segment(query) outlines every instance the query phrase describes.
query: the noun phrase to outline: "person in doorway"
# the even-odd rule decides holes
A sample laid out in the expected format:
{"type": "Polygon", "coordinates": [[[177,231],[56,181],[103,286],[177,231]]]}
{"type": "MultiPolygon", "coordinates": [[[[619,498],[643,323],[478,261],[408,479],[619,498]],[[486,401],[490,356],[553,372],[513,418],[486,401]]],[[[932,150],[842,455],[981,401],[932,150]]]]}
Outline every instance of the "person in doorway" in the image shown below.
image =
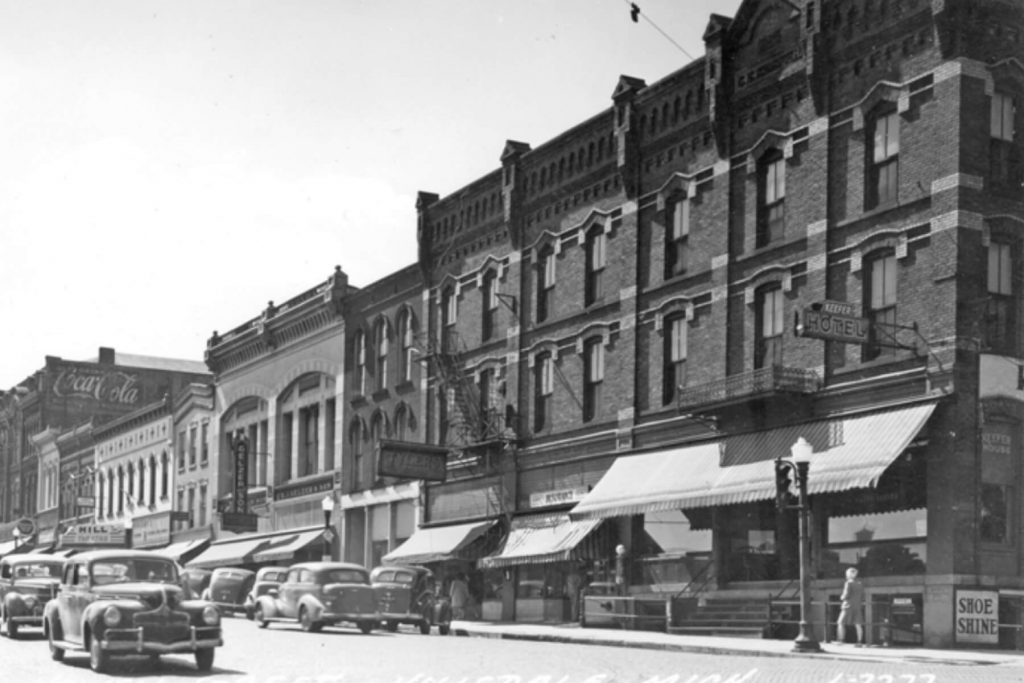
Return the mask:
{"type": "Polygon", "coordinates": [[[449,590],[449,596],[451,601],[452,615],[454,619],[463,619],[467,618],[467,609],[469,605],[470,595],[467,581],[464,573],[461,572],[452,579],[449,590]]]}
{"type": "Polygon", "coordinates": [[[845,642],[846,627],[852,624],[856,631],[856,646],[861,647],[864,643],[864,589],[862,584],[858,579],[858,569],[851,567],[846,570],[846,580],[841,597],[841,610],[837,622],[837,636],[839,644],[845,642]]]}
{"type": "Polygon", "coordinates": [[[578,566],[573,566],[569,571],[566,577],[566,592],[569,602],[569,617],[571,621],[578,622],[580,617],[579,610],[580,596],[583,579],[581,571],[578,566]]]}

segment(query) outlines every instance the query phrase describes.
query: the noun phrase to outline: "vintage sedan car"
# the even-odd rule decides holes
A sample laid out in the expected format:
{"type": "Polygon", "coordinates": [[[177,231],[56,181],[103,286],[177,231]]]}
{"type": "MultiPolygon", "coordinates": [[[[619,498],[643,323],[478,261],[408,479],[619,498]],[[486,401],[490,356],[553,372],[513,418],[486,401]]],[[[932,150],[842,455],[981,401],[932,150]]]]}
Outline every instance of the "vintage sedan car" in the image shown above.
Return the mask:
{"type": "Polygon", "coordinates": [[[305,631],[315,632],[326,626],[344,622],[354,623],[364,634],[370,632],[381,620],[367,570],[359,565],[337,562],[309,562],[293,565],[279,587],[258,598],[254,610],[254,619],[262,629],[271,621],[298,621],[305,631]]]}
{"type": "Polygon", "coordinates": [[[219,567],[213,570],[209,584],[202,596],[203,599],[214,602],[223,614],[233,614],[245,612],[246,597],[249,593],[255,581],[255,572],[245,569],[230,567],[219,567]]]}
{"type": "Polygon", "coordinates": [[[451,614],[450,603],[444,599],[439,599],[434,574],[423,566],[379,566],[371,572],[371,580],[382,620],[387,630],[393,632],[397,630],[399,624],[412,624],[418,627],[422,634],[429,634],[432,626],[436,624],[440,633],[445,636],[450,632],[451,614]]]}
{"type": "Polygon", "coordinates": [[[63,660],[66,651],[88,651],[91,668],[98,673],[107,670],[112,655],[127,654],[146,654],[155,659],[164,654],[193,652],[198,670],[208,671],[213,665],[215,649],[223,644],[219,611],[213,603],[186,598],[177,563],[159,553],[141,550],[98,550],[79,554],[66,561],[57,596],[47,604],[44,614],[44,630],[48,638],[51,657],[57,661],[63,660]]]}
{"type": "Polygon", "coordinates": [[[288,567],[262,567],[256,573],[254,584],[246,597],[244,608],[248,619],[252,620],[254,615],[256,601],[259,597],[268,593],[270,589],[277,589],[286,578],[288,571],[288,567]]]}
{"type": "Polygon", "coordinates": [[[65,559],[41,553],[13,554],[0,560],[0,621],[9,638],[16,639],[22,626],[43,627],[43,612],[46,604],[56,593],[65,559]]]}
{"type": "Polygon", "coordinates": [[[187,567],[181,573],[182,585],[186,592],[187,599],[201,599],[210,583],[212,574],[212,570],[193,567],[187,567]]]}

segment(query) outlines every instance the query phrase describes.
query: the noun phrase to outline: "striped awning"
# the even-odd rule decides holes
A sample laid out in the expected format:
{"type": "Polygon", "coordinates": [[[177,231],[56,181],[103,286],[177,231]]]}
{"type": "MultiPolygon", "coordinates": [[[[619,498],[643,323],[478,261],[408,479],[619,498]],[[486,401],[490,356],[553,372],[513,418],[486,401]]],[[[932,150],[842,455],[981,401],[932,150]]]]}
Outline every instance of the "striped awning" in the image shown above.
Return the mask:
{"type": "Polygon", "coordinates": [[[324,542],[324,528],[315,530],[302,532],[289,537],[286,541],[257,551],[252,558],[255,563],[278,562],[285,560],[292,560],[295,554],[315,542],[324,542]]]}
{"type": "Polygon", "coordinates": [[[928,402],[904,407],[800,424],[749,434],[732,436],[713,442],[618,458],[601,480],[570,512],[572,519],[598,519],[671,509],[683,509],[753,502],[775,498],[774,459],[779,456],[788,457],[792,445],[801,435],[811,444],[814,450],[810,463],[808,491],[811,495],[875,486],[882,474],[913,440],[935,410],[935,402],[928,402]]]}
{"type": "Polygon", "coordinates": [[[408,539],[397,548],[383,557],[383,561],[390,564],[420,564],[444,561],[454,559],[477,559],[468,554],[469,547],[494,526],[496,520],[485,521],[417,529],[408,539]]]}
{"type": "Polygon", "coordinates": [[[577,548],[598,525],[602,523],[602,519],[571,520],[568,514],[548,514],[522,517],[513,520],[506,540],[500,551],[493,555],[479,559],[478,565],[485,569],[520,565],[558,562],[578,559],[577,548]]]}

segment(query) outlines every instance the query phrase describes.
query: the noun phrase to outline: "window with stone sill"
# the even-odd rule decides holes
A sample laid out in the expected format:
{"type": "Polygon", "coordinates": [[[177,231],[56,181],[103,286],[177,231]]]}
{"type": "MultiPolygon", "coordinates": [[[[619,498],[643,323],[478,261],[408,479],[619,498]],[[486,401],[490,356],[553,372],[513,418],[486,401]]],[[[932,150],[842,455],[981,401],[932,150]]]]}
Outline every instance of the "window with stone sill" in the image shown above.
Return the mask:
{"type": "Polygon", "coordinates": [[[1014,262],[1013,249],[1010,244],[992,241],[988,249],[987,288],[988,297],[985,305],[984,322],[985,345],[986,349],[1015,352],[1017,343],[1017,304],[1014,294],[1014,262]]]}
{"type": "Polygon", "coordinates": [[[489,271],[484,275],[481,293],[482,314],[481,319],[481,337],[484,342],[493,338],[496,333],[496,327],[498,308],[498,286],[496,273],[489,271]]]}
{"type": "Polygon", "coordinates": [[[755,294],[755,345],[754,368],[757,369],[782,364],[782,356],[784,324],[784,294],[780,285],[776,284],[763,287],[755,294]]]}
{"type": "Polygon", "coordinates": [[[550,416],[551,399],[553,392],[553,358],[551,352],[546,352],[536,355],[533,372],[534,388],[534,431],[539,432],[549,426],[550,416]]]}
{"type": "Polygon", "coordinates": [[[587,340],[584,344],[583,353],[584,375],[583,398],[583,422],[590,422],[597,416],[601,402],[601,392],[604,376],[604,352],[603,341],[599,336],[587,340]]]}
{"type": "Polygon", "coordinates": [[[900,120],[894,106],[885,106],[872,116],[867,129],[869,136],[867,167],[866,198],[866,209],[868,210],[897,203],[898,196],[899,161],[900,143],[900,120]]]}
{"type": "Polygon", "coordinates": [[[680,389],[686,383],[686,368],[688,336],[688,325],[685,316],[681,313],[665,318],[663,332],[664,337],[663,346],[663,381],[662,404],[667,406],[678,401],[680,389]]]}
{"type": "Polygon", "coordinates": [[[665,269],[664,276],[666,280],[686,273],[688,268],[690,220],[691,202],[686,198],[681,198],[671,203],[668,209],[665,233],[665,269]]]}
{"type": "Polygon", "coordinates": [[[866,361],[895,357],[897,349],[894,344],[896,317],[898,266],[896,257],[891,249],[865,259],[863,268],[865,317],[869,319],[869,342],[863,348],[862,360],[866,361]]]}
{"type": "Polygon", "coordinates": [[[606,239],[602,226],[595,226],[587,233],[585,245],[585,268],[584,301],[585,306],[590,306],[603,298],[603,278],[606,261],[606,239]]]}
{"type": "Polygon", "coordinates": [[[376,372],[377,380],[375,390],[380,391],[386,389],[388,380],[388,365],[389,347],[388,328],[385,320],[379,320],[375,326],[374,333],[374,337],[376,345],[376,372]]]}
{"type": "Polygon", "coordinates": [[[990,178],[995,188],[1019,192],[1024,175],[1022,171],[1021,151],[1015,141],[1015,128],[1016,106],[1015,98],[1005,93],[996,92],[992,97],[990,115],[990,178]]]}
{"type": "Polygon", "coordinates": [[[779,241],[783,238],[785,218],[785,197],[786,193],[785,170],[785,161],[781,150],[769,150],[758,163],[758,180],[756,248],[760,248],[779,241]]]}
{"type": "Polygon", "coordinates": [[[362,331],[358,331],[355,337],[354,344],[354,352],[356,363],[354,381],[354,391],[357,396],[365,396],[367,392],[367,360],[366,337],[362,331]]]}
{"type": "Polygon", "coordinates": [[[548,319],[553,303],[555,279],[555,257],[553,248],[548,245],[539,251],[536,278],[536,322],[542,322],[548,319]]]}

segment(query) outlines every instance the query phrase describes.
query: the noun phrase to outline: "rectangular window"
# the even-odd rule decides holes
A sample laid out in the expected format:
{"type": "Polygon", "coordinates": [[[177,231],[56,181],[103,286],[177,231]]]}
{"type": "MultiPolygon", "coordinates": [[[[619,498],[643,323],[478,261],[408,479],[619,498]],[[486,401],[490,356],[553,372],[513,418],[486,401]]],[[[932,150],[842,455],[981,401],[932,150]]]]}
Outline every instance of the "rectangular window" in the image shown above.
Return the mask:
{"type": "Polygon", "coordinates": [[[755,353],[755,368],[759,368],[783,364],[782,347],[784,323],[784,295],[780,287],[762,290],[759,294],[756,308],[755,353]]]}
{"type": "Polygon", "coordinates": [[[1015,137],[1015,101],[1011,96],[998,92],[993,95],[991,104],[990,139],[990,177],[997,187],[1001,186],[1016,193],[1020,190],[1021,177],[1020,168],[1020,151],[1014,143],[1015,137]]]}
{"type": "Polygon", "coordinates": [[[685,316],[677,315],[666,319],[664,328],[663,405],[669,405],[677,400],[680,388],[685,384],[686,378],[687,341],[688,325],[685,316]]]}
{"type": "Polygon", "coordinates": [[[688,239],[690,228],[690,200],[682,199],[673,203],[669,211],[670,215],[666,229],[665,256],[665,280],[687,272],[688,266],[688,239]]]}
{"type": "MultiPolygon", "coordinates": [[[[179,489],[177,497],[177,511],[185,511],[185,493],[184,489],[179,489]]],[[[179,521],[179,529],[185,528],[184,523],[179,521]]]]}
{"type": "Polygon", "coordinates": [[[899,138],[899,115],[895,112],[879,115],[873,122],[873,141],[869,167],[870,171],[868,199],[868,209],[896,202],[898,191],[898,159],[900,143],[899,138]]]}
{"type": "Polygon", "coordinates": [[[200,493],[199,508],[198,512],[199,516],[199,526],[206,526],[207,522],[207,508],[208,504],[207,500],[208,496],[207,485],[204,483],[200,485],[200,493]]]}
{"type": "Polygon", "coordinates": [[[189,428],[189,467],[194,468],[197,462],[198,446],[198,431],[195,425],[189,428]]]}
{"type": "Polygon", "coordinates": [[[185,468],[186,459],[185,461],[186,437],[186,432],[183,430],[178,432],[178,468],[179,472],[183,472],[185,468]]]}
{"type": "Polygon", "coordinates": [[[494,335],[498,309],[497,282],[496,277],[490,272],[484,279],[482,293],[482,308],[481,335],[483,340],[490,340],[494,335]]]}
{"type": "Polygon", "coordinates": [[[601,387],[604,377],[604,354],[603,339],[595,338],[587,341],[584,346],[584,375],[583,420],[587,422],[592,420],[596,417],[601,399],[601,387]]]}
{"type": "Polygon", "coordinates": [[[989,244],[988,255],[987,284],[988,297],[985,314],[985,340],[987,348],[1015,352],[1016,338],[1016,319],[1013,292],[1013,261],[1011,244],[993,242],[989,244]]]}
{"type": "Polygon", "coordinates": [[[1015,105],[1014,100],[1011,96],[998,92],[993,95],[991,105],[991,118],[990,131],[993,138],[1009,142],[1014,142],[1014,127],[1015,105]]]}
{"type": "Polygon", "coordinates": [[[377,327],[377,390],[383,390],[387,387],[388,375],[388,364],[389,346],[388,331],[387,326],[382,324],[377,327]]]}
{"type": "Polygon", "coordinates": [[[548,319],[553,301],[553,296],[555,280],[555,257],[552,249],[548,248],[540,252],[537,270],[537,308],[536,315],[538,323],[548,319]]]}
{"type": "Polygon", "coordinates": [[[201,425],[201,440],[200,449],[201,447],[200,464],[205,467],[208,463],[209,457],[209,423],[204,421],[201,425]]]}
{"type": "Polygon", "coordinates": [[[784,214],[786,188],[785,181],[785,159],[777,149],[768,154],[762,162],[759,171],[759,198],[756,247],[762,247],[782,239],[784,231],[784,214]]]}
{"type": "Polygon", "coordinates": [[[196,517],[195,509],[196,495],[196,491],[194,487],[190,487],[188,490],[188,511],[189,513],[188,528],[194,528],[196,517]]]}
{"type": "Polygon", "coordinates": [[[540,431],[549,425],[551,397],[553,393],[553,359],[550,353],[538,354],[535,360],[534,371],[534,431],[540,431]]]}
{"type": "Polygon", "coordinates": [[[407,313],[402,318],[401,334],[402,344],[402,361],[403,365],[401,375],[402,380],[408,382],[412,381],[412,369],[414,361],[414,336],[411,315],[407,313]]]}
{"type": "Polygon", "coordinates": [[[585,292],[585,305],[589,306],[600,300],[603,296],[603,271],[606,265],[605,246],[605,236],[600,228],[594,228],[588,236],[586,243],[586,269],[585,292]]]}
{"type": "Polygon", "coordinates": [[[896,349],[893,344],[895,337],[897,290],[897,263],[895,255],[892,254],[873,259],[867,265],[865,274],[867,278],[865,290],[866,316],[870,320],[869,342],[864,348],[864,360],[872,360],[884,354],[894,357],[896,349]]]}
{"type": "Polygon", "coordinates": [[[486,417],[493,406],[493,400],[492,393],[494,385],[494,371],[490,369],[485,369],[480,372],[479,377],[478,389],[479,393],[479,404],[481,413],[486,417]]]}

